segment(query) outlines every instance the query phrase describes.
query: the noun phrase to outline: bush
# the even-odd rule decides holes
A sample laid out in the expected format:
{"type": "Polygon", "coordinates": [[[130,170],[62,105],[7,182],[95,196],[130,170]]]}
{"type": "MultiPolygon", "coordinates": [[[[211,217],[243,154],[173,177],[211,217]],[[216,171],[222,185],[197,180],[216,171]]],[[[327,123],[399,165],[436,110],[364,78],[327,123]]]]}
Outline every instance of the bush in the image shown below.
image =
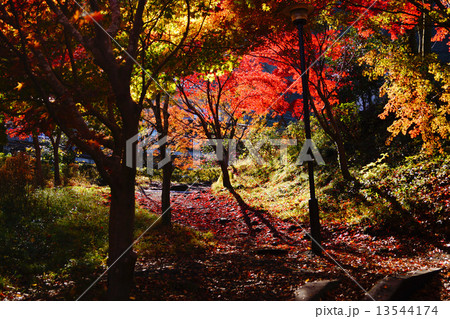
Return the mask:
{"type": "Polygon", "coordinates": [[[73,180],[79,178],[79,168],[78,164],[70,163],[72,164],[62,164],[61,166],[62,180],[64,185],[70,185],[72,179],[73,180]]]}
{"type": "Polygon", "coordinates": [[[70,186],[81,184],[93,184],[104,185],[101,180],[98,172],[95,165],[87,164],[79,164],[73,163],[71,164],[62,164],[61,167],[63,185],[70,186]]]}
{"type": "Polygon", "coordinates": [[[402,162],[391,162],[386,153],[377,161],[365,166],[361,173],[360,179],[364,186],[363,193],[368,201],[375,202],[382,202],[389,208],[379,212],[374,212],[378,220],[385,224],[404,224],[403,220],[398,220],[399,216],[398,211],[392,204],[392,198],[413,218],[429,229],[434,229],[439,233],[449,225],[448,210],[450,206],[449,192],[450,188],[450,156],[443,155],[434,157],[421,154],[405,158],[402,162]],[[395,219],[394,223],[391,219],[395,219]]]}
{"type": "Polygon", "coordinates": [[[14,216],[18,216],[28,214],[29,210],[26,208],[29,197],[29,193],[33,179],[33,159],[29,156],[23,153],[19,153],[18,155],[5,158],[3,164],[0,168],[0,212],[2,213],[3,217],[8,219],[14,216]]]}

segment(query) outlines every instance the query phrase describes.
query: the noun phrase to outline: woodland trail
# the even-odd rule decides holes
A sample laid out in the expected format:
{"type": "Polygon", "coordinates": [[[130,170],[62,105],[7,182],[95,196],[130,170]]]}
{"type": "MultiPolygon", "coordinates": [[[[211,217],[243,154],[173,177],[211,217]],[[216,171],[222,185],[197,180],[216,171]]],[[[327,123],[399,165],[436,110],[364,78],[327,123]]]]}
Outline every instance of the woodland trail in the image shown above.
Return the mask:
{"type": "MultiPolygon", "coordinates": [[[[266,216],[279,231],[293,239],[289,246],[274,237],[266,226],[250,213],[251,221],[257,233],[252,238],[249,234],[238,205],[231,196],[216,195],[207,186],[201,185],[186,192],[178,191],[172,192],[173,222],[204,232],[211,232],[214,236],[215,244],[213,248],[186,256],[158,256],[150,258],[140,257],[136,270],[136,287],[132,297],[137,300],[294,300],[294,289],[307,282],[325,279],[341,279],[339,286],[323,298],[323,300],[360,300],[369,289],[384,276],[419,269],[444,268],[440,275],[411,298],[419,300],[450,300],[450,256],[422,239],[405,235],[386,234],[382,229],[364,229],[360,227],[337,224],[326,224],[322,226],[323,245],[326,252],[322,257],[312,256],[308,253],[310,244],[304,232],[309,230],[307,225],[270,216],[266,216]]],[[[158,193],[151,189],[145,189],[146,197],[141,192],[137,194],[138,202],[150,211],[157,212],[159,207],[158,193]]]]}

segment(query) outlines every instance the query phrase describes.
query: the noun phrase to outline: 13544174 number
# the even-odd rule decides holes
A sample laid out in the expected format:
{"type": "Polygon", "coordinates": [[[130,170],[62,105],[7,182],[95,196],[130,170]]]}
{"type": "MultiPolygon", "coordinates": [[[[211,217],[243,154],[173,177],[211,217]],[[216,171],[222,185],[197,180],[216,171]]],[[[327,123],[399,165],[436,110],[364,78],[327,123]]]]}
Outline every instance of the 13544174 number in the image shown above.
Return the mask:
{"type": "Polygon", "coordinates": [[[381,316],[396,315],[414,315],[418,316],[423,315],[438,315],[438,310],[437,306],[408,306],[410,307],[404,306],[377,306],[377,315],[381,316]]]}

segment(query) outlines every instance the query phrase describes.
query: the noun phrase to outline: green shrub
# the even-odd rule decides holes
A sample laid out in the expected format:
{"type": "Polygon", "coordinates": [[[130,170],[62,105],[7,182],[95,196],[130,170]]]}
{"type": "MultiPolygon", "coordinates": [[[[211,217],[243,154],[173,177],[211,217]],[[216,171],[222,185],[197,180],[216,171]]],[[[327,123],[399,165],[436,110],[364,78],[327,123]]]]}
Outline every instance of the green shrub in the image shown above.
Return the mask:
{"type": "Polygon", "coordinates": [[[82,164],[70,163],[72,164],[61,164],[62,180],[64,185],[71,186],[81,184],[98,184],[104,186],[101,180],[98,172],[95,166],[96,165],[80,163],[82,164]]]}
{"type": "MultiPolygon", "coordinates": [[[[108,243],[109,188],[83,185],[71,187],[37,189],[27,194],[29,200],[25,201],[18,197],[16,201],[25,202],[23,212],[28,210],[28,214],[15,214],[19,218],[6,220],[4,213],[0,213],[0,290],[33,291],[42,298],[47,298],[50,289],[60,299],[72,299],[80,295],[106,267],[108,243]]],[[[185,227],[174,225],[173,229],[166,229],[158,225],[156,216],[141,208],[137,208],[135,234],[136,238],[151,226],[151,228],[135,247],[143,254],[174,254],[187,255],[197,251],[203,251],[209,244],[212,238],[185,227]]],[[[104,292],[99,284],[94,293],[97,297],[104,292]]]]}
{"type": "Polygon", "coordinates": [[[417,220],[432,228],[444,228],[449,222],[448,211],[449,199],[448,195],[450,188],[450,155],[430,156],[420,154],[408,157],[400,162],[390,161],[386,153],[380,159],[364,167],[359,177],[363,185],[362,192],[368,201],[382,203],[386,207],[379,211],[374,211],[374,216],[379,222],[389,225],[404,224],[404,219],[400,221],[401,215],[393,203],[394,199],[404,212],[408,212],[410,218],[417,220]]]}

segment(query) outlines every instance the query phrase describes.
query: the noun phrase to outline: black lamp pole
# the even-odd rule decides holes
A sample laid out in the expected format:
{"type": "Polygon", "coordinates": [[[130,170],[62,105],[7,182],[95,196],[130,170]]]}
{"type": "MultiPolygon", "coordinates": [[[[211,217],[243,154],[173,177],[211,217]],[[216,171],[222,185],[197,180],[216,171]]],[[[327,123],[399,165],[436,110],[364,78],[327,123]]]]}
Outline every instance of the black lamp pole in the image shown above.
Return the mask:
{"type": "MultiPolygon", "coordinates": [[[[298,5],[293,7],[289,10],[292,21],[298,30],[299,45],[302,83],[302,87],[303,91],[302,95],[303,99],[303,114],[306,140],[311,140],[310,115],[308,101],[309,103],[308,73],[306,69],[304,41],[304,24],[306,26],[308,14],[311,9],[307,6],[298,5]]],[[[313,253],[317,255],[321,255],[322,251],[321,245],[320,226],[318,202],[315,196],[315,189],[313,165],[313,161],[308,161],[308,169],[310,192],[309,211],[311,234],[311,248],[313,253]]]]}

